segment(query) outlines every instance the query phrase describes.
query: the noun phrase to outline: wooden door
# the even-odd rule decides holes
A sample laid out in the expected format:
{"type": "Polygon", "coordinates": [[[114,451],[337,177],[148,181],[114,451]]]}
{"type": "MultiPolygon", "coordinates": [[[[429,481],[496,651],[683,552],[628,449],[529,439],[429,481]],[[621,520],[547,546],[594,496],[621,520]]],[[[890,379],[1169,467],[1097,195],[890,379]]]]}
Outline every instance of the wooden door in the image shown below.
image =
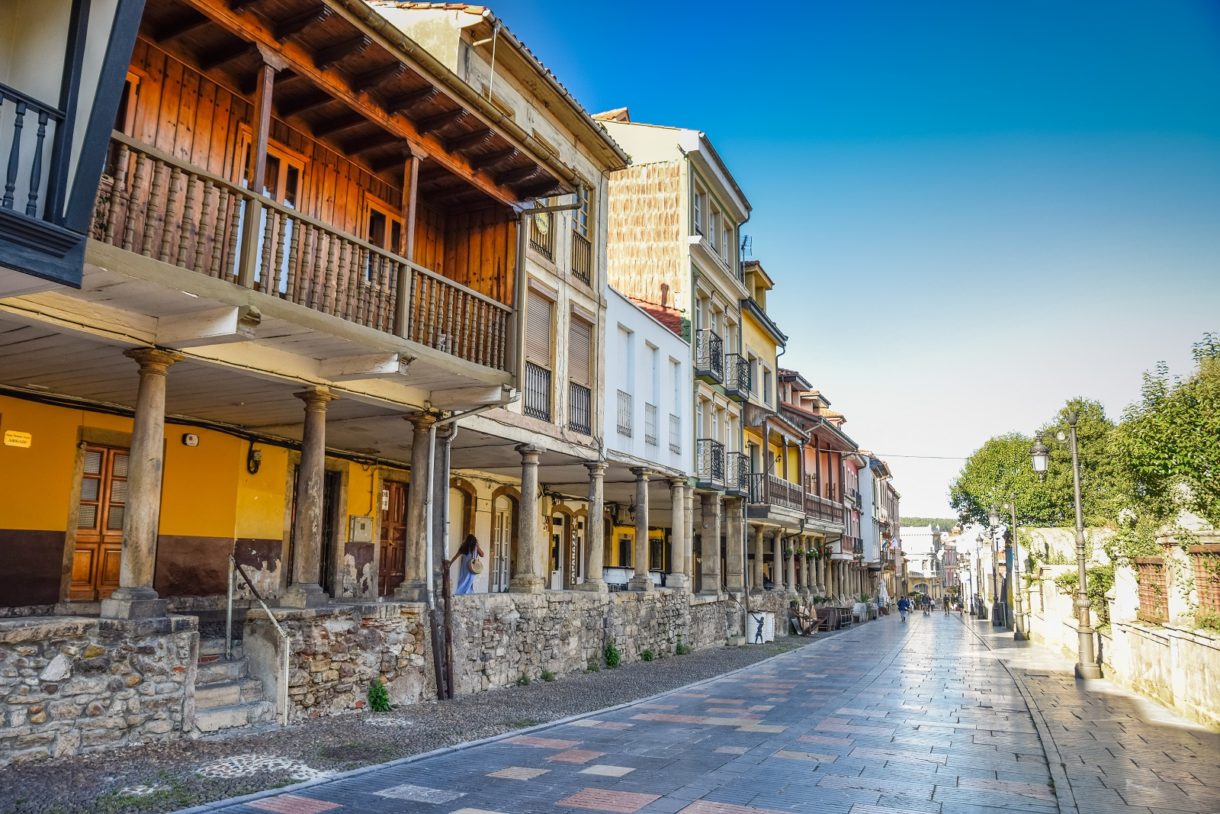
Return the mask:
{"type": "Polygon", "coordinates": [[[503,592],[508,590],[511,574],[512,539],[514,531],[514,515],[512,500],[504,495],[495,499],[493,506],[493,516],[491,552],[491,561],[492,569],[489,578],[489,592],[503,592]]]}
{"type": "Polygon", "coordinates": [[[382,502],[379,571],[378,579],[379,595],[384,596],[391,595],[404,580],[407,530],[406,521],[406,510],[408,486],[402,482],[386,481],[383,483],[382,502]]]}
{"type": "Polygon", "coordinates": [[[85,449],[77,516],[76,542],[73,555],[69,599],[89,601],[107,598],[118,586],[124,521],[127,498],[127,482],[129,450],[122,448],[88,445],[85,449]]]}

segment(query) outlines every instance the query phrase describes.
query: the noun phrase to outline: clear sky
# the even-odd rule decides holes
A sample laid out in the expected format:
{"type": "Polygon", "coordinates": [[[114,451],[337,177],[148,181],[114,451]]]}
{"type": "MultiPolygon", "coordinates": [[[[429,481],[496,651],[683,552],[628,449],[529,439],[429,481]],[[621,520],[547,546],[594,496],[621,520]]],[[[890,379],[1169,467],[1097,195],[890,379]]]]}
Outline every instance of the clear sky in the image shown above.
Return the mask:
{"type": "Polygon", "coordinates": [[[902,456],[967,456],[992,434],[1036,429],[1070,396],[1099,398],[1113,417],[1138,396],[1141,373],[1161,359],[1185,373],[1191,343],[1220,326],[1220,1],[920,0],[769,3],[550,2],[503,0],[491,7],[592,112],[627,105],[634,120],[697,128],[707,132],[751,201],[753,250],[778,283],[770,311],[791,339],[781,364],[799,369],[849,418],[845,428],[860,445],[889,456],[905,515],[946,515],[948,484],[963,462],[902,456]]]}

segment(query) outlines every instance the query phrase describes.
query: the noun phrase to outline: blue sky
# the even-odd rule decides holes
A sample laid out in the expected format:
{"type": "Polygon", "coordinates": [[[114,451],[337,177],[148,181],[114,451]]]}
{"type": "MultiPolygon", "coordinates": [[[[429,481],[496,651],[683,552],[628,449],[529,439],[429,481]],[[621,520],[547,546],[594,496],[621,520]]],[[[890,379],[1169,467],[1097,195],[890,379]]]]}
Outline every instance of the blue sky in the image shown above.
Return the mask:
{"type": "Polygon", "coordinates": [[[1187,372],[1190,344],[1208,330],[1220,330],[1220,2],[1165,0],[1157,2],[976,2],[644,3],[591,4],[506,0],[491,7],[592,112],[627,105],[635,120],[694,127],[708,133],[755,207],[746,232],[778,287],[771,312],[791,338],[783,364],[801,369],[848,417],[847,431],[862,445],[889,456],[906,515],[947,513],[947,485],[962,463],[897,455],[966,456],[992,434],[1038,427],[1069,396],[1099,398],[1114,417],[1137,396],[1141,372],[1166,359],[1176,372],[1187,372]]]}

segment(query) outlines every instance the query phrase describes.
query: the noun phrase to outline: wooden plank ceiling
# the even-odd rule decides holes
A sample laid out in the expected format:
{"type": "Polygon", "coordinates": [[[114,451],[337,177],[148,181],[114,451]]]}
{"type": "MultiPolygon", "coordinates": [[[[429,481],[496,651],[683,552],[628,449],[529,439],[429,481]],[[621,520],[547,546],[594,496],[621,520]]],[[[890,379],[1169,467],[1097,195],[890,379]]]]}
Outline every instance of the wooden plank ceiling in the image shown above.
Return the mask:
{"type": "MultiPolygon", "coordinates": [[[[275,45],[292,45],[308,54],[313,72],[334,78],[338,86],[322,87],[298,65],[277,72],[272,105],[277,116],[368,166],[371,171],[401,177],[403,163],[409,154],[405,136],[392,125],[397,117],[405,117],[413,134],[432,156],[421,166],[420,191],[431,200],[453,207],[479,201],[485,192],[469,184],[460,171],[479,178],[519,201],[568,191],[562,181],[419,72],[401,56],[363,32],[321,0],[228,0],[226,8],[269,34],[275,45]],[[361,110],[352,99],[368,102],[370,110],[361,110]]],[[[207,14],[208,0],[148,0],[140,33],[162,46],[187,55],[207,74],[220,74],[245,95],[252,94],[256,76],[263,63],[254,26],[247,33],[227,26],[207,14]]]]}

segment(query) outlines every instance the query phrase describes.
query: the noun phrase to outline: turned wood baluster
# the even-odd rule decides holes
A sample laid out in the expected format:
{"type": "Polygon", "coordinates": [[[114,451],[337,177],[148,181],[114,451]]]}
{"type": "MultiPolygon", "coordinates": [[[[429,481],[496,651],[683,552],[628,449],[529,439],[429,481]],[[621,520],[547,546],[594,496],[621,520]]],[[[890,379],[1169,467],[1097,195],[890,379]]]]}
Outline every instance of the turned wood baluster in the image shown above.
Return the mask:
{"type": "Polygon", "coordinates": [[[162,225],[157,258],[163,262],[169,262],[176,257],[183,237],[182,232],[183,217],[179,205],[183,172],[176,164],[170,168],[162,219],[162,225]]]}
{"type": "Polygon", "coordinates": [[[182,226],[182,235],[178,253],[177,265],[196,271],[195,262],[199,252],[199,238],[200,232],[199,225],[202,221],[201,213],[196,212],[199,188],[203,182],[199,177],[189,173],[186,177],[186,191],[183,209],[184,219],[182,226]]]}
{"type": "Polygon", "coordinates": [[[309,225],[303,222],[299,222],[293,227],[287,266],[287,274],[285,296],[289,301],[295,301],[298,279],[298,271],[301,264],[302,255],[308,235],[309,225]]]}
{"type": "Polygon", "coordinates": [[[320,287],[318,301],[321,307],[318,309],[328,313],[333,313],[335,301],[335,277],[341,251],[338,239],[328,233],[329,248],[328,260],[320,270],[322,275],[317,283],[320,287]]]}
{"type": "Polygon", "coordinates": [[[318,296],[317,278],[319,271],[325,264],[329,247],[329,237],[327,233],[315,229],[313,235],[314,240],[313,251],[309,267],[303,270],[301,283],[304,288],[299,302],[309,307],[314,307],[318,296]]]}
{"type": "Polygon", "coordinates": [[[267,282],[272,275],[271,268],[274,250],[273,234],[278,211],[270,207],[262,207],[263,226],[261,241],[261,251],[259,261],[254,271],[255,289],[268,293],[272,290],[267,282]]]}
{"type": "Polygon", "coordinates": [[[218,205],[218,190],[213,181],[204,180],[200,220],[202,228],[200,235],[201,244],[199,248],[199,266],[204,274],[214,277],[218,276],[218,265],[217,238],[224,230],[222,211],[218,205]]]}
{"type": "Polygon", "coordinates": [[[13,131],[13,140],[11,144],[3,197],[0,200],[0,208],[13,209],[14,193],[17,180],[22,132],[27,104],[23,101],[17,101],[13,131]]]}
{"type": "Polygon", "coordinates": [[[35,152],[32,164],[26,210],[26,215],[30,217],[37,217],[37,203],[39,195],[39,188],[41,184],[43,154],[46,132],[46,127],[49,115],[47,111],[40,109],[38,119],[38,128],[36,136],[35,152]]]}
{"type": "Polygon", "coordinates": [[[105,223],[104,241],[113,245],[118,223],[120,207],[125,218],[129,209],[130,193],[126,184],[129,156],[129,149],[126,144],[119,143],[117,148],[113,176],[113,184],[108,216],[105,223]]]}
{"type": "Polygon", "coordinates": [[[147,205],[145,221],[141,244],[141,255],[152,257],[154,237],[158,242],[158,249],[163,241],[164,205],[162,198],[165,186],[166,165],[160,162],[154,162],[153,177],[147,205]]]}
{"type": "Polygon", "coordinates": [[[221,273],[224,279],[234,282],[238,280],[238,244],[240,239],[239,232],[239,215],[243,205],[243,198],[231,191],[226,187],[222,187],[221,191],[226,223],[224,234],[224,244],[223,261],[221,273]]]}
{"type": "Polygon", "coordinates": [[[146,211],[139,211],[147,208],[141,206],[142,202],[147,200],[147,175],[148,159],[145,153],[136,152],[135,169],[128,206],[124,220],[123,237],[121,247],[130,251],[134,250],[136,221],[138,210],[141,217],[146,217],[146,211]]]}

